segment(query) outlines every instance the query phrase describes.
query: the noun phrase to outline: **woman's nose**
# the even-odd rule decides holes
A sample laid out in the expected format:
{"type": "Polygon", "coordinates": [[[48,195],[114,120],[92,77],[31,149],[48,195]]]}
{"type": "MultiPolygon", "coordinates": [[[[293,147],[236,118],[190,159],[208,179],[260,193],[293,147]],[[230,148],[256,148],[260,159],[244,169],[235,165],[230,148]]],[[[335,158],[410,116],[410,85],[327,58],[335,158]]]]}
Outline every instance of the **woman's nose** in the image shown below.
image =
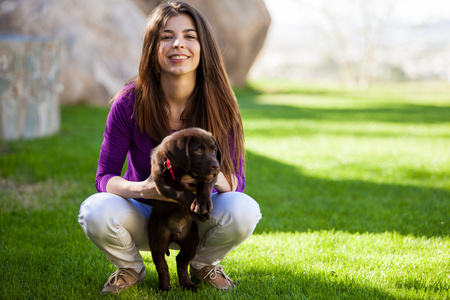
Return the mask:
{"type": "Polygon", "coordinates": [[[181,39],[180,38],[176,38],[174,41],[173,46],[175,48],[184,48],[184,45],[181,39]]]}

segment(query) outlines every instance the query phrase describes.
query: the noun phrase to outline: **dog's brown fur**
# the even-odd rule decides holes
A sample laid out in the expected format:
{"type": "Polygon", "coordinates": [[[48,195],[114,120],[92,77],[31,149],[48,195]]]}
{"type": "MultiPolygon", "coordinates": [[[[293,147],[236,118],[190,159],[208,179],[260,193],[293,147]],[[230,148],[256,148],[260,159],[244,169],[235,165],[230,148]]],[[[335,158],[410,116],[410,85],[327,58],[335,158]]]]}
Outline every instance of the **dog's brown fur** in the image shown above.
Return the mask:
{"type": "Polygon", "coordinates": [[[212,207],[211,194],[220,169],[221,154],[218,146],[211,134],[200,128],[189,128],[177,132],[165,138],[158,147],[153,150],[151,159],[152,165],[151,174],[159,193],[167,197],[175,200],[180,203],[175,203],[153,200],[153,208],[150,216],[148,228],[150,249],[159,278],[159,289],[166,291],[170,289],[170,281],[168,267],[164,254],[169,255],[169,244],[174,242],[180,245],[180,251],[176,258],[177,264],[177,269],[180,285],[184,288],[196,290],[197,286],[193,283],[188,274],[188,265],[195,255],[199,242],[197,227],[195,221],[205,221],[209,219],[212,207]],[[181,185],[180,180],[182,176],[188,174],[198,181],[195,193],[181,185]]]}

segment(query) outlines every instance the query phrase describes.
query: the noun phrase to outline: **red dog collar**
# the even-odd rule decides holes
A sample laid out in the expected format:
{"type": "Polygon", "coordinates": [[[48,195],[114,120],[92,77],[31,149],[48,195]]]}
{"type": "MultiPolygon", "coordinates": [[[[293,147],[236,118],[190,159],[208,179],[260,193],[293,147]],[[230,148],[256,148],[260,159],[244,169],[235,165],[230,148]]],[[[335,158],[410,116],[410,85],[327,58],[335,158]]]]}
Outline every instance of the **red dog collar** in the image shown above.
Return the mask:
{"type": "Polygon", "coordinates": [[[176,179],[174,172],[173,173],[174,168],[171,164],[169,159],[166,159],[165,163],[164,161],[164,165],[165,169],[170,171],[171,176],[173,180],[177,180],[176,179]]]}

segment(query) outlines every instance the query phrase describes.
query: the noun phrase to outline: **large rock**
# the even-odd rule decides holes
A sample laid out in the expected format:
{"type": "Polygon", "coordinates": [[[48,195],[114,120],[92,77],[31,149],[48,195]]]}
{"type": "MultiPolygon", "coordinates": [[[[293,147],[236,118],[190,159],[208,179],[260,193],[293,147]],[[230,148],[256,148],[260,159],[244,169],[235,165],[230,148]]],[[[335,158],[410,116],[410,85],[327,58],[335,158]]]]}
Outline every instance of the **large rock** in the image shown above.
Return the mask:
{"type": "Polygon", "coordinates": [[[237,86],[241,86],[245,85],[247,75],[257,55],[261,49],[265,40],[270,23],[270,17],[263,0],[229,0],[225,1],[203,0],[196,0],[191,2],[202,10],[218,35],[219,42],[223,51],[224,59],[228,74],[232,84],[237,86]]]}
{"type": "MultiPolygon", "coordinates": [[[[107,102],[128,79],[137,73],[146,18],[148,14],[160,2],[156,0],[79,0],[75,1],[63,0],[16,0],[14,1],[3,1],[0,6],[0,33],[10,33],[26,35],[49,36],[58,38],[61,42],[61,102],[66,103],[85,102],[101,104],[107,102]]],[[[262,0],[228,0],[224,1],[202,0],[188,1],[204,12],[217,34],[224,53],[225,62],[231,82],[235,85],[244,85],[246,76],[264,41],[270,22],[269,15],[262,0]]]]}
{"type": "Polygon", "coordinates": [[[111,96],[120,88],[122,81],[136,73],[139,59],[139,51],[137,46],[140,42],[142,31],[146,17],[143,11],[131,1],[111,0],[98,0],[94,1],[84,0],[71,1],[65,0],[17,0],[13,1],[4,1],[0,6],[0,31],[18,34],[57,37],[61,42],[61,73],[60,78],[63,88],[60,95],[62,102],[69,103],[86,101],[92,103],[106,103],[111,96]]]}

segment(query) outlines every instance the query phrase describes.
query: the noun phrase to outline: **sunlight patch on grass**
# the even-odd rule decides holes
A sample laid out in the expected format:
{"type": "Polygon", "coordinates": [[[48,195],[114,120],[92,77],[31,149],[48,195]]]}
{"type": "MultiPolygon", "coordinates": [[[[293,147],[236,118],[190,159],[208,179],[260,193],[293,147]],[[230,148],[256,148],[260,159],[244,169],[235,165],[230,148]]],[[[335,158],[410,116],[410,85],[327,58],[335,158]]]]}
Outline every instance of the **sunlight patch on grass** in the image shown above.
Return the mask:
{"type": "Polygon", "coordinates": [[[349,136],[338,138],[326,135],[308,136],[309,137],[294,136],[282,138],[274,138],[269,141],[263,137],[253,137],[246,140],[247,149],[258,154],[263,155],[280,162],[290,164],[301,172],[308,175],[328,179],[356,179],[384,183],[413,184],[423,186],[436,186],[450,190],[450,159],[447,148],[447,142],[442,140],[432,141],[407,137],[403,138],[388,139],[380,138],[362,139],[349,136]]]}
{"type": "Polygon", "coordinates": [[[317,135],[350,136],[369,138],[372,137],[388,137],[392,138],[397,137],[437,138],[450,138],[449,125],[445,124],[421,125],[412,125],[394,126],[388,123],[364,121],[347,123],[337,122],[332,122],[324,120],[319,120],[315,121],[301,118],[291,120],[287,119],[277,119],[277,120],[261,118],[253,119],[250,118],[244,125],[246,136],[250,137],[267,136],[267,134],[271,134],[277,137],[290,136],[302,136],[317,135]]]}
{"type": "Polygon", "coordinates": [[[430,95],[425,100],[412,97],[406,97],[398,90],[377,90],[367,93],[334,92],[315,93],[257,94],[243,99],[242,110],[245,118],[246,146],[248,150],[280,162],[287,162],[298,168],[301,173],[330,180],[345,179],[355,179],[383,183],[406,184],[450,189],[450,118],[446,111],[450,112],[439,95],[430,95]]]}

